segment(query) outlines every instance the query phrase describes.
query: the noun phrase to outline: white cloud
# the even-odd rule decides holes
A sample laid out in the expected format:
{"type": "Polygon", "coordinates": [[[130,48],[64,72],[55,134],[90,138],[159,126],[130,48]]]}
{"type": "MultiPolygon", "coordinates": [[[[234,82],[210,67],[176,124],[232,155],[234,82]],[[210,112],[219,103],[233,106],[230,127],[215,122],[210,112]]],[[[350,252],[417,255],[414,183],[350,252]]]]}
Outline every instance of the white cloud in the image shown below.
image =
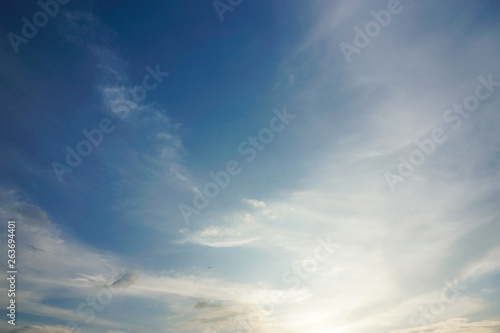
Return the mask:
{"type": "Polygon", "coordinates": [[[260,201],[252,199],[243,199],[243,202],[247,203],[253,207],[256,208],[262,208],[266,207],[265,203],[262,201],[260,201]]]}
{"type": "Polygon", "coordinates": [[[481,321],[477,322],[469,322],[469,320],[465,318],[454,318],[446,321],[429,325],[416,328],[408,329],[403,330],[391,331],[391,333],[416,333],[425,331],[431,333],[466,333],[470,332],[479,333],[494,333],[499,331],[500,327],[500,321],[488,320],[481,321]]]}

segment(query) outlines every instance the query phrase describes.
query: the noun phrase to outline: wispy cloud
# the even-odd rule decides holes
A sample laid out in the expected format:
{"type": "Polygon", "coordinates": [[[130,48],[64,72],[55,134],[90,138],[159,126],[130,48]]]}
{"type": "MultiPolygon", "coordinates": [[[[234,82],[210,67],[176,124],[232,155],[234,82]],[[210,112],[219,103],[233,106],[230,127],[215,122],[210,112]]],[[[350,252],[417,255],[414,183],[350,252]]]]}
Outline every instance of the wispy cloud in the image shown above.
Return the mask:
{"type": "Polygon", "coordinates": [[[465,318],[456,318],[454,319],[450,319],[446,321],[430,325],[416,329],[407,329],[403,330],[391,331],[391,333],[410,333],[415,332],[415,333],[424,331],[426,332],[435,333],[439,332],[440,333],[456,332],[460,333],[465,332],[490,333],[498,332],[498,329],[500,329],[500,321],[484,320],[485,321],[471,322],[465,318]]]}

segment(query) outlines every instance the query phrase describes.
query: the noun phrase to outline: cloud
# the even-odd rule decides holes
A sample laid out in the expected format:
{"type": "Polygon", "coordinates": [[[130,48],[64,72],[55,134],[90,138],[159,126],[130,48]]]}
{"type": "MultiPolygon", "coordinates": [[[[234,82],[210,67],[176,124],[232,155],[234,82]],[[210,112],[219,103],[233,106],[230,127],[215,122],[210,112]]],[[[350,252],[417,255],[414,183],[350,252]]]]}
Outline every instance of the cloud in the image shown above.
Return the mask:
{"type": "MultiPolygon", "coordinates": [[[[17,257],[17,268],[23,275],[23,287],[16,292],[16,301],[23,305],[20,309],[21,313],[50,318],[56,318],[61,321],[71,321],[82,322],[87,318],[76,312],[76,308],[69,308],[61,304],[46,303],[46,299],[52,299],[55,293],[63,300],[70,300],[79,299],[83,302],[91,295],[96,295],[95,282],[110,279],[119,269],[119,260],[113,256],[101,253],[63,232],[47,218],[47,214],[38,207],[23,201],[17,191],[2,189],[0,195],[8,200],[2,201],[0,212],[0,219],[6,220],[8,216],[16,218],[16,233],[19,249],[25,247],[31,251],[19,251],[17,257]]],[[[62,327],[31,325],[21,328],[27,332],[67,332],[62,327]]],[[[112,327],[121,327],[121,324],[98,317],[92,323],[97,326],[112,327]]],[[[0,287],[0,291],[7,294],[5,287],[0,287]]],[[[132,276],[126,276],[124,281],[131,280],[132,276]]],[[[1,247],[6,250],[6,244],[1,243],[1,247]]]]}
{"type": "Polygon", "coordinates": [[[209,300],[201,300],[196,303],[195,302],[194,308],[197,309],[205,308],[210,307],[215,307],[219,306],[215,304],[209,300]]]}
{"type": "MultiPolygon", "coordinates": [[[[284,255],[295,263],[308,256],[318,235],[332,233],[340,245],[332,260],[316,271],[305,284],[311,285],[313,296],[285,312],[289,330],[327,332],[341,322],[338,328],[346,332],[386,332],[396,327],[408,327],[407,319],[419,307],[432,301],[442,288],[444,279],[460,278],[469,286],[470,297],[448,307],[442,319],[459,316],[472,320],[477,313],[499,307],[476,293],[482,283],[491,283],[498,271],[498,190],[498,130],[490,124],[500,124],[498,95],[489,100],[455,132],[443,119],[444,110],[474,92],[478,75],[487,75],[498,68],[494,61],[500,53],[500,48],[488,42],[494,32],[492,26],[485,31],[468,25],[481,14],[474,9],[456,32],[448,26],[435,31],[438,25],[417,18],[428,10],[438,10],[450,20],[462,11],[446,5],[442,7],[429,3],[403,3],[405,10],[347,66],[337,43],[353,36],[352,27],[371,20],[369,3],[343,1],[331,6],[321,4],[320,20],[284,63],[284,77],[304,77],[303,67],[311,68],[306,80],[297,85],[289,104],[299,105],[308,111],[302,118],[300,133],[289,132],[288,143],[295,151],[283,156],[287,178],[298,177],[293,189],[275,183],[268,185],[265,202],[252,199],[241,200],[251,209],[247,211],[234,206],[209,218],[212,230],[229,226],[234,235],[211,235],[230,240],[237,234],[258,239],[246,245],[252,249],[265,249],[268,256],[284,255]],[[398,165],[398,156],[407,156],[415,147],[415,140],[426,138],[436,127],[442,127],[450,139],[423,163],[392,195],[384,179],[384,172],[398,165]],[[415,36],[413,24],[404,24],[409,19],[424,25],[415,36]],[[460,53],[450,41],[450,34],[460,39],[460,53]],[[270,209],[277,219],[265,217],[264,209],[270,209]]],[[[184,234],[192,243],[201,244],[212,239],[200,235],[200,230],[184,234]]],[[[254,171],[260,176],[263,169],[254,171]]]]}
{"type": "Polygon", "coordinates": [[[7,219],[18,221],[33,226],[49,227],[51,224],[47,217],[46,213],[38,207],[30,204],[21,199],[21,196],[14,190],[5,188],[0,186],[0,201],[2,204],[0,207],[0,215],[4,216],[7,219]]]}
{"type": "MultiPolygon", "coordinates": [[[[196,187],[192,176],[183,164],[183,156],[185,152],[182,139],[178,132],[180,125],[172,122],[165,107],[151,101],[148,97],[137,99],[134,94],[135,90],[142,88],[143,80],[132,82],[128,73],[129,62],[122,58],[112,45],[116,37],[116,33],[91,12],[76,10],[65,13],[67,24],[65,32],[68,40],[86,48],[96,59],[96,65],[101,71],[102,76],[96,88],[100,92],[105,112],[110,115],[113,122],[117,126],[124,128],[123,122],[133,131],[135,136],[141,139],[132,141],[122,138],[121,145],[116,144],[106,148],[113,152],[113,159],[105,155],[100,156],[104,165],[118,175],[122,175],[127,180],[123,180],[122,186],[141,188],[143,192],[149,193],[150,187],[146,188],[145,184],[156,186],[164,181],[182,191],[191,191],[196,187]]],[[[165,72],[164,68],[165,64],[152,64],[148,67],[155,71],[159,66],[161,72],[165,72]]],[[[168,84],[167,80],[163,79],[156,87],[168,84]]],[[[114,131],[113,136],[118,136],[118,131],[114,131]]],[[[149,75],[146,69],[143,76],[149,75]]]]}
{"type": "MultiPolygon", "coordinates": [[[[63,30],[63,34],[67,40],[82,47],[90,48],[97,47],[100,45],[110,45],[117,37],[116,33],[101,21],[98,16],[94,15],[92,12],[84,10],[69,10],[64,12],[64,17],[66,21],[66,25],[63,30]]],[[[117,66],[118,62],[112,65],[117,66]]],[[[104,49],[100,48],[105,52],[104,49]]]]}
{"type": "Polygon", "coordinates": [[[9,333],[70,333],[70,330],[61,326],[33,325],[35,326],[24,326],[20,328],[17,328],[7,331],[9,333]]]}
{"type": "Polygon", "coordinates": [[[180,244],[189,243],[218,248],[233,247],[242,246],[251,243],[259,239],[255,237],[247,237],[243,236],[244,232],[242,229],[238,230],[231,228],[226,228],[211,226],[201,230],[187,234],[182,240],[178,241],[180,244]]]}
{"type": "MultiPolygon", "coordinates": [[[[165,326],[172,319],[178,327],[189,328],[206,326],[214,329],[223,328],[231,331],[237,318],[255,310],[253,304],[270,294],[274,290],[247,284],[233,283],[228,280],[189,275],[179,272],[164,274],[142,273],[140,280],[138,271],[127,270],[116,255],[103,253],[84,244],[63,232],[48,219],[44,225],[33,223],[26,223],[35,211],[37,216],[47,216],[40,208],[31,204],[26,217],[16,209],[24,204],[15,190],[4,190],[2,194],[8,205],[3,204],[0,218],[5,220],[5,216],[16,216],[19,239],[32,244],[41,250],[34,253],[19,252],[19,270],[23,272],[23,288],[17,294],[17,301],[23,306],[19,315],[28,314],[64,322],[74,321],[83,327],[87,318],[86,314],[77,311],[78,306],[87,302],[90,298],[99,299],[101,290],[108,288],[112,291],[120,289],[119,293],[113,293],[112,301],[104,306],[107,310],[103,312],[95,312],[95,318],[88,327],[88,332],[117,331],[123,330],[124,326],[133,327],[148,324],[149,332],[155,331],[155,327],[165,326]],[[144,317],[145,322],[129,322],[106,317],[105,313],[129,313],[122,306],[139,302],[155,303],[168,309],[160,315],[151,314],[144,317]],[[60,303],[51,301],[56,292],[60,303]],[[193,317],[189,317],[192,310],[197,311],[193,317]],[[195,303],[190,303],[193,298],[200,300],[195,303]],[[182,304],[177,309],[174,304],[182,304]],[[75,304],[69,308],[66,304],[75,304]],[[107,288],[98,288],[99,285],[107,288]]],[[[51,326],[34,323],[15,332],[67,332],[60,326],[51,326]]],[[[234,232],[213,229],[206,234],[227,235],[234,232]]],[[[0,292],[7,293],[5,287],[0,287],[0,292]]]]}
{"type": "Polygon", "coordinates": [[[266,207],[265,203],[262,201],[260,201],[252,199],[243,199],[243,202],[247,203],[253,207],[256,208],[262,208],[266,207]]]}
{"type": "Polygon", "coordinates": [[[124,288],[128,287],[133,284],[139,275],[139,272],[135,271],[133,272],[128,272],[121,274],[121,276],[116,280],[110,284],[105,286],[116,288],[124,288]]]}
{"type": "MultiPolygon", "coordinates": [[[[242,174],[238,188],[226,189],[236,202],[200,219],[200,229],[182,229],[176,243],[165,240],[166,245],[151,252],[166,253],[167,265],[155,262],[139,276],[132,268],[131,258],[98,250],[62,231],[41,208],[29,202],[12,190],[0,189],[0,218],[18,220],[25,250],[19,254],[25,285],[18,295],[24,312],[42,318],[84,322],[85,317],[75,311],[77,305],[106,289],[95,286],[119,287],[123,289],[91,325],[96,332],[121,331],[125,325],[138,327],[135,331],[156,332],[168,326],[180,331],[234,332],[238,321],[250,318],[256,332],[327,332],[337,329],[347,333],[415,332],[408,324],[408,316],[438,298],[445,279],[459,279],[467,285],[467,295],[446,308],[436,322],[425,327],[429,332],[498,331],[498,320],[487,315],[498,308],[498,302],[480,292],[495,289],[500,268],[498,241],[498,150],[499,96],[490,99],[455,132],[443,119],[443,111],[466,96],[475,88],[478,75],[487,75],[495,68],[500,49],[491,37],[498,29],[498,23],[469,30],[468,22],[482,16],[472,10],[467,20],[461,20],[456,5],[406,2],[406,9],[347,66],[337,43],[353,36],[353,27],[371,19],[369,2],[340,1],[334,4],[314,3],[310,22],[319,21],[283,62],[285,80],[293,76],[293,93],[288,101],[302,111],[300,126],[289,131],[285,148],[265,155],[242,174]],[[450,139],[422,164],[411,178],[398,185],[397,192],[391,194],[382,174],[398,165],[398,156],[407,156],[415,147],[414,140],[425,138],[436,126],[444,128],[450,139]],[[190,259],[217,254],[231,265],[238,260],[244,262],[246,272],[229,266],[226,273],[193,270],[190,259]],[[339,246],[329,259],[305,271],[321,237],[331,233],[339,246]],[[275,306],[274,315],[264,318],[255,305],[270,299],[275,292],[284,292],[291,297],[275,306]],[[434,12],[441,22],[457,22],[440,29],[422,13],[434,12]],[[171,253],[183,253],[181,262],[170,265],[171,253]],[[255,193],[264,171],[268,172],[261,193],[255,193]],[[280,183],[274,175],[290,180],[280,183]]],[[[68,22],[74,29],[71,40],[86,47],[95,58],[103,79],[97,85],[107,117],[119,117],[117,105],[132,111],[124,121],[123,133],[110,140],[106,154],[97,155],[107,171],[116,176],[115,188],[119,190],[115,211],[142,225],[180,229],[172,224],[168,197],[200,188],[183,161],[186,153],[180,129],[168,116],[168,109],[156,103],[135,101],[129,93],[136,83],[129,78],[127,61],[106,44],[113,38],[100,21],[90,13],[68,13],[68,22]]],[[[25,329],[41,328],[34,323],[25,329]]],[[[145,253],[133,253],[140,259],[145,253]]]]}
{"type": "Polygon", "coordinates": [[[416,328],[402,330],[392,331],[389,333],[416,333],[420,332],[439,333],[466,333],[470,332],[479,333],[495,333],[500,331],[500,321],[488,320],[481,321],[475,322],[471,322],[465,318],[454,318],[441,322],[429,325],[416,328]]]}
{"type": "Polygon", "coordinates": [[[222,302],[214,303],[203,300],[197,302],[193,308],[195,313],[186,314],[188,318],[175,326],[183,330],[197,330],[195,331],[226,333],[239,331],[243,331],[249,328],[247,318],[262,318],[257,326],[254,321],[252,331],[257,333],[264,332],[281,332],[281,330],[277,330],[277,324],[270,318],[265,318],[260,311],[255,306],[242,304],[233,302],[222,302]]]}

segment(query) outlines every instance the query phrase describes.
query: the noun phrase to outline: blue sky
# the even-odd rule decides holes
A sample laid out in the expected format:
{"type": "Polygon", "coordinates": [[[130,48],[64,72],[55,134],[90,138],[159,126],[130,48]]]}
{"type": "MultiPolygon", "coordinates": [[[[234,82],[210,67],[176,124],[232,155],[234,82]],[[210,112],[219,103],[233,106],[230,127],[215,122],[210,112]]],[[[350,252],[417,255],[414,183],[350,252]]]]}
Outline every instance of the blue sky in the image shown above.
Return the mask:
{"type": "MultiPolygon", "coordinates": [[[[0,235],[2,253],[7,253],[7,220],[17,220],[17,326],[0,321],[0,330],[7,332],[173,332],[337,333],[500,332],[500,236],[498,207],[500,196],[500,67],[499,4],[495,1],[239,1],[48,1],[48,15],[36,1],[1,5],[0,80],[0,216],[5,226],[0,235]]],[[[1,307],[7,307],[8,283],[0,284],[1,307]]],[[[4,258],[0,278],[5,281],[8,258],[4,258]]]]}

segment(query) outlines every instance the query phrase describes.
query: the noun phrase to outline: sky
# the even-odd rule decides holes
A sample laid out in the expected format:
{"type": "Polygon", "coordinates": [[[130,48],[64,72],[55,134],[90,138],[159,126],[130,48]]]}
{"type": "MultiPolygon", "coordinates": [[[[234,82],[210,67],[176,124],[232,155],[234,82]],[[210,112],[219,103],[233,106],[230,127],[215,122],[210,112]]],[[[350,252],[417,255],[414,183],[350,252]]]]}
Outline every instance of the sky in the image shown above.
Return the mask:
{"type": "Polygon", "coordinates": [[[167,333],[431,333],[500,333],[500,66],[500,5],[496,0],[388,1],[303,1],[197,0],[127,1],[33,0],[1,3],[0,14],[0,176],[0,304],[2,308],[1,332],[167,333]],[[15,297],[9,296],[8,240],[8,221],[15,221],[15,297]],[[15,321],[7,315],[13,298],[16,304],[15,321]]]}

